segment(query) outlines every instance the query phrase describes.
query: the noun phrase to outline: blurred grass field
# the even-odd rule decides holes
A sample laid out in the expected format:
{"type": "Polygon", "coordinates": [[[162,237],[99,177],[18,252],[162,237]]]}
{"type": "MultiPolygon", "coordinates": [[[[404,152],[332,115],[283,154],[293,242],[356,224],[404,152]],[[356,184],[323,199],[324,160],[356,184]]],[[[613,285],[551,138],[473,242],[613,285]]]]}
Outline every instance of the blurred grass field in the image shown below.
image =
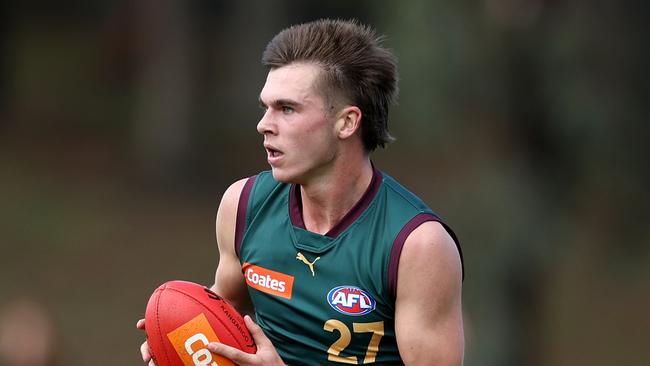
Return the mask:
{"type": "Polygon", "coordinates": [[[139,345],[145,336],[135,329],[135,321],[143,316],[148,297],[159,284],[169,279],[186,279],[211,285],[218,256],[214,236],[214,218],[218,196],[200,197],[186,193],[158,192],[126,186],[124,172],[113,169],[102,169],[92,176],[86,176],[83,156],[66,158],[54,155],[22,156],[13,161],[3,148],[0,160],[0,201],[5,209],[0,210],[3,237],[0,284],[2,306],[14,297],[32,299],[42,303],[49,309],[59,336],[56,340],[67,365],[138,364],[139,345]],[[97,361],[99,351],[108,358],[97,361]]]}

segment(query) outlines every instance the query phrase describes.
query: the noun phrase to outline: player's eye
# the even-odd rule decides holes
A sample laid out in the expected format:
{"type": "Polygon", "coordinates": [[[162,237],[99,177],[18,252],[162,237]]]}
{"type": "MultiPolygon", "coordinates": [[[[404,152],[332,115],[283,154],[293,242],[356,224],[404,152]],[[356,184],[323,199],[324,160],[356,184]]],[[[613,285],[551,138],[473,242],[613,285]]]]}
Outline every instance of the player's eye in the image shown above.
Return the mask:
{"type": "Polygon", "coordinates": [[[283,114],[291,114],[295,111],[292,107],[288,106],[282,106],[281,109],[283,114]]]}

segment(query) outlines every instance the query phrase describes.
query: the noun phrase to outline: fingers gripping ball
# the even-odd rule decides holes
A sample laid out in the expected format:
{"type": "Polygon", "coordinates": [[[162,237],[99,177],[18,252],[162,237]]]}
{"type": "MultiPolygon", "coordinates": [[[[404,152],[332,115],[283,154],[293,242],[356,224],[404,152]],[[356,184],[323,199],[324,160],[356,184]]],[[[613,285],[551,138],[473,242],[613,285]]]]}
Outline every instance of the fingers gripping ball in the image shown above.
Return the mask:
{"type": "Polygon", "coordinates": [[[256,347],[241,315],[226,301],[206,287],[191,282],[181,281],[170,281],[157,288],[149,299],[145,314],[145,325],[148,343],[154,360],[158,366],[218,366],[235,365],[231,361],[208,351],[207,344],[211,342],[219,342],[249,353],[256,353],[256,347]]]}

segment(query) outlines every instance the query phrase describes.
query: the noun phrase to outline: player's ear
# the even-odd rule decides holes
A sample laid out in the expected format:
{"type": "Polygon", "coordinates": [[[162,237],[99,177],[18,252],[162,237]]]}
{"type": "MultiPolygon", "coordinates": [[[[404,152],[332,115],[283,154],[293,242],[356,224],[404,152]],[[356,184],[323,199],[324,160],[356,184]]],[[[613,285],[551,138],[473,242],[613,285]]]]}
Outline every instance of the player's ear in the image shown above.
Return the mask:
{"type": "Polygon", "coordinates": [[[362,114],[361,110],[355,106],[346,106],[339,112],[337,121],[336,126],[336,130],[338,137],[342,139],[346,139],[353,135],[356,131],[360,129],[361,120],[362,114]]]}

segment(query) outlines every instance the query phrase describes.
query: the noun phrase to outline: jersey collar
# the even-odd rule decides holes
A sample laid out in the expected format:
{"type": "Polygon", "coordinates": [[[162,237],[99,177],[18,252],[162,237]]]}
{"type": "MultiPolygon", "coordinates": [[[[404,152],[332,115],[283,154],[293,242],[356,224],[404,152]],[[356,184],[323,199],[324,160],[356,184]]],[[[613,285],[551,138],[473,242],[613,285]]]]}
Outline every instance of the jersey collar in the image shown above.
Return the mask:
{"type": "MultiPolygon", "coordinates": [[[[360,199],[342,219],[331,229],[324,235],[331,238],[336,238],[341,233],[347,229],[368,207],[376,195],[381,185],[382,175],[380,171],[375,168],[373,163],[373,175],[370,184],[360,199]]],[[[292,183],[289,196],[289,208],[290,218],[293,226],[306,230],[306,228],[303,217],[301,194],[300,186],[292,183]]]]}

